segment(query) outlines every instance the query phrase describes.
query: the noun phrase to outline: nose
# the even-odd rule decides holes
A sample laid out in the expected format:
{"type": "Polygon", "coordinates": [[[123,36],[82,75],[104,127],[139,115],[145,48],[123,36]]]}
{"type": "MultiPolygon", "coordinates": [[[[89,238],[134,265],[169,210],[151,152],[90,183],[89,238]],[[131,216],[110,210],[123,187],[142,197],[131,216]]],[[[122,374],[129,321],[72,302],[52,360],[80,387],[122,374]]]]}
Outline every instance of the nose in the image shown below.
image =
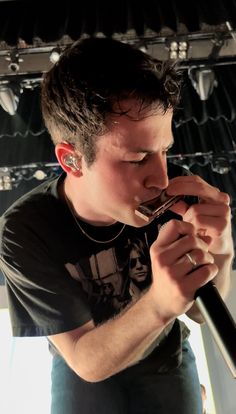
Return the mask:
{"type": "Polygon", "coordinates": [[[143,264],[141,262],[139,258],[137,258],[137,261],[136,266],[138,270],[142,269],[143,268],[143,264]]]}
{"type": "Polygon", "coordinates": [[[157,155],[153,161],[153,163],[149,165],[149,168],[145,177],[144,184],[145,188],[154,190],[157,189],[161,190],[165,189],[168,185],[169,181],[167,173],[167,168],[166,155],[161,154],[163,155],[157,155]]]}

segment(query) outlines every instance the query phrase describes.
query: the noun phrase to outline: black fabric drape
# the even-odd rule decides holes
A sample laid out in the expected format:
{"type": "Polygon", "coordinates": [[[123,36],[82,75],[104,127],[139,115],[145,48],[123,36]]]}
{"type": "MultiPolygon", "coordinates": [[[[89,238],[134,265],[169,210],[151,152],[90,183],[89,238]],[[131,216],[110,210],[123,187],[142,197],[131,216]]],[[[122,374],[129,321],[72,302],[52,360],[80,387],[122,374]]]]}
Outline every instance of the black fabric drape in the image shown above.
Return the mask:
{"type": "Polygon", "coordinates": [[[102,33],[107,36],[117,33],[126,33],[132,29],[138,37],[144,35],[146,28],[158,33],[164,28],[167,28],[175,33],[183,32],[183,25],[188,32],[195,32],[201,30],[204,25],[209,25],[213,26],[222,24],[229,20],[234,27],[236,22],[236,5],[234,0],[154,0],[137,1],[133,0],[104,0],[70,1],[53,3],[34,0],[36,1],[6,1],[0,2],[0,41],[4,41],[10,45],[16,45],[19,38],[24,40],[31,45],[36,37],[47,43],[57,41],[66,35],[75,40],[85,33],[91,35],[102,33]]]}

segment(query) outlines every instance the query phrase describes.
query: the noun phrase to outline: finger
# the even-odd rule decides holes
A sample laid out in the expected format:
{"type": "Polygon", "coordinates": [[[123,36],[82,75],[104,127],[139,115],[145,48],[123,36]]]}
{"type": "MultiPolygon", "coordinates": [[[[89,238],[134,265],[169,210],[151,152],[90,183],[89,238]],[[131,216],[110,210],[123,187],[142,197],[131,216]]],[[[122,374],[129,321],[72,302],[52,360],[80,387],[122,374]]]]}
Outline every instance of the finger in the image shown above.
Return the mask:
{"type": "MultiPolygon", "coordinates": [[[[199,250],[203,251],[208,252],[208,244],[203,240],[195,235],[191,234],[189,235],[185,235],[168,245],[165,245],[163,251],[159,253],[159,257],[160,263],[165,264],[172,265],[177,263],[184,255],[190,251],[195,250],[199,250]]],[[[160,249],[160,246],[157,247],[160,249]]]]}
{"type": "Polygon", "coordinates": [[[216,204],[208,203],[206,204],[195,204],[189,207],[187,211],[186,210],[185,219],[186,221],[191,222],[191,220],[195,215],[199,215],[215,217],[225,217],[229,218],[231,214],[231,210],[230,207],[224,204],[216,204]]]}
{"type": "Polygon", "coordinates": [[[176,177],[170,180],[167,191],[168,195],[190,195],[197,196],[207,201],[211,201],[213,203],[222,203],[228,205],[230,204],[230,198],[228,194],[222,192],[217,188],[212,186],[208,183],[204,181],[201,177],[192,175],[193,176],[186,176],[176,177]]]}
{"type": "Polygon", "coordinates": [[[210,264],[214,263],[214,259],[212,255],[208,252],[201,249],[195,249],[186,253],[181,257],[179,258],[175,264],[176,277],[179,274],[188,274],[203,265],[210,264]]]}
{"type": "Polygon", "coordinates": [[[209,203],[213,203],[217,204],[221,203],[226,205],[229,206],[231,201],[230,198],[229,194],[222,192],[220,193],[219,194],[219,199],[216,200],[209,197],[207,195],[202,198],[199,197],[199,204],[205,204],[206,202],[209,203]]]}
{"type": "Polygon", "coordinates": [[[227,203],[211,202],[213,201],[210,202],[206,200],[200,200],[199,203],[194,204],[190,206],[182,200],[179,201],[170,208],[170,210],[177,214],[181,215],[186,221],[190,221],[190,216],[196,212],[201,213],[204,215],[209,215],[217,217],[217,216],[221,216],[225,215],[230,217],[231,213],[231,209],[227,203]]]}
{"type": "Polygon", "coordinates": [[[158,245],[161,246],[165,246],[167,243],[168,245],[177,240],[181,237],[187,234],[193,234],[196,232],[193,225],[189,223],[183,221],[172,219],[162,227],[161,231],[159,231],[158,238],[157,237],[158,245]]]}
{"type": "Polygon", "coordinates": [[[205,235],[218,236],[220,236],[223,232],[229,223],[229,222],[230,221],[223,217],[218,218],[207,216],[200,215],[195,217],[191,220],[191,222],[195,228],[200,230],[201,233],[205,228],[205,235]]]}
{"type": "MultiPolygon", "coordinates": [[[[196,290],[203,286],[210,281],[214,279],[218,272],[218,268],[216,264],[214,263],[212,264],[207,264],[200,267],[186,275],[186,276],[183,281],[185,293],[187,291],[189,291],[191,295],[191,293],[194,289],[196,293],[196,290]]],[[[192,298],[192,294],[190,297],[192,298]]]]}

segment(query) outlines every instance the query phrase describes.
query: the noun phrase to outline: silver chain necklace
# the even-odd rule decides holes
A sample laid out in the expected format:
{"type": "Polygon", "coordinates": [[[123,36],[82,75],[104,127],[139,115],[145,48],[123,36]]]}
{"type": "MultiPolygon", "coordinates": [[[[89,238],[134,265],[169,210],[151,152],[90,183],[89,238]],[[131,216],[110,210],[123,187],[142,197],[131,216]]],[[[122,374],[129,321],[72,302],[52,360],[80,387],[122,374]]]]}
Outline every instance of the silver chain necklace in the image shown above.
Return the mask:
{"type": "Polygon", "coordinates": [[[108,240],[102,241],[104,240],[98,240],[92,237],[83,229],[74,213],[72,209],[70,200],[67,197],[65,193],[64,194],[66,202],[67,205],[76,224],[84,235],[89,239],[94,242],[98,243],[103,244],[109,243],[115,240],[120,236],[124,229],[126,225],[127,224],[123,224],[122,228],[119,231],[114,237],[108,240]]]}

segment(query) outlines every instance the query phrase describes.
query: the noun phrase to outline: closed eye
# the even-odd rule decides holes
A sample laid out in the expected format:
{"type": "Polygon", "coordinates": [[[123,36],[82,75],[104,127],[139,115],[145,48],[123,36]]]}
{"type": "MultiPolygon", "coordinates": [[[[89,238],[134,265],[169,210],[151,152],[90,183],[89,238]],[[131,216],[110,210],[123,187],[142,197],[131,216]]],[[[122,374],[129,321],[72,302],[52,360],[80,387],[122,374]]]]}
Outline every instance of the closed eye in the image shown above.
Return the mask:
{"type": "MultiPolygon", "coordinates": [[[[138,160],[128,161],[128,163],[139,165],[145,164],[148,160],[152,154],[147,154],[145,157],[140,160],[138,160]]],[[[169,149],[168,147],[167,149],[163,150],[162,153],[164,155],[166,155],[168,153],[169,149]]]]}
{"type": "Polygon", "coordinates": [[[139,165],[145,164],[145,163],[148,159],[150,155],[146,155],[145,157],[140,160],[127,161],[130,162],[128,163],[139,165]]]}

